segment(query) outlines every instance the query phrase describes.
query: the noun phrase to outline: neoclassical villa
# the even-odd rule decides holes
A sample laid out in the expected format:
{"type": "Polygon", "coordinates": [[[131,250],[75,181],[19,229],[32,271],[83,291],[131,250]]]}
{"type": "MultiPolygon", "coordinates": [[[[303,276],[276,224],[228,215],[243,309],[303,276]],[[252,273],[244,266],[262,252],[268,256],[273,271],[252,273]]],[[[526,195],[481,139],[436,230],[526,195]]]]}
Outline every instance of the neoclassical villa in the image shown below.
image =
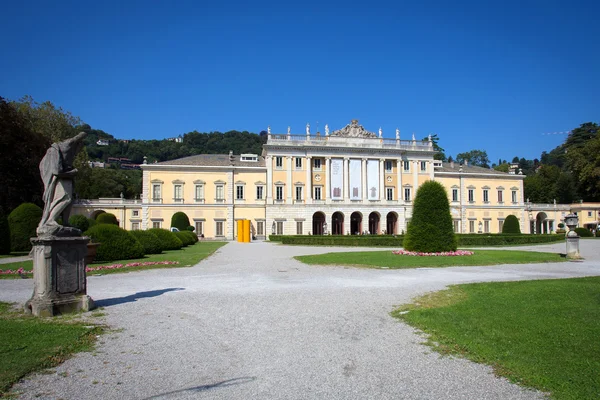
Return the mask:
{"type": "MultiPolygon", "coordinates": [[[[499,233],[507,215],[515,215],[521,223],[521,231],[525,233],[550,233],[571,209],[570,205],[551,204],[533,205],[523,200],[523,177],[515,167],[508,173],[464,164],[446,163],[434,160],[433,141],[401,140],[397,129],[395,139],[382,138],[381,128],[378,134],[369,132],[354,119],[349,125],[330,133],[326,125],[324,135],[311,133],[308,125],[304,134],[272,134],[269,129],[267,142],[261,155],[253,154],[197,155],[165,162],[143,165],[143,187],[141,200],[110,199],[84,200],[75,205],[74,212],[92,216],[101,211],[113,212],[125,229],[169,228],[172,214],[179,211],[186,212],[197,232],[207,238],[235,239],[238,219],[250,219],[255,237],[264,238],[270,234],[302,235],[341,234],[399,234],[405,231],[412,214],[413,200],[420,185],[427,180],[438,180],[447,190],[455,231],[459,233],[499,233]]],[[[590,210],[580,209],[590,223],[597,223],[600,204],[590,210]]]]}

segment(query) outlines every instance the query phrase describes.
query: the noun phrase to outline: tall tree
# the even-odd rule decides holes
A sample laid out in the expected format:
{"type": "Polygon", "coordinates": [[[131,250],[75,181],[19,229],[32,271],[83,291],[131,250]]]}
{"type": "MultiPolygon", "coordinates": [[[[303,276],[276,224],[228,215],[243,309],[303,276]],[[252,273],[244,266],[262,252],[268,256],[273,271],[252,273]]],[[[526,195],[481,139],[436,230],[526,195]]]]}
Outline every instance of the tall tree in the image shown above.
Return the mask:
{"type": "MultiPolygon", "coordinates": [[[[445,150],[439,146],[439,136],[436,134],[434,134],[430,136],[433,144],[433,148],[436,152],[433,159],[443,161],[447,161],[447,158],[445,154],[445,150]]],[[[429,136],[428,136],[424,138],[423,137],[422,142],[428,142],[429,140],[429,136]]]]}
{"type": "Polygon", "coordinates": [[[576,178],[578,193],[584,201],[600,201],[600,136],[596,136],[583,143],[570,148],[567,154],[568,165],[576,178]]]}
{"type": "Polygon", "coordinates": [[[456,158],[457,162],[462,163],[467,160],[470,165],[478,166],[486,168],[490,168],[490,161],[488,157],[487,152],[483,150],[473,150],[466,152],[457,154],[456,158]]]}

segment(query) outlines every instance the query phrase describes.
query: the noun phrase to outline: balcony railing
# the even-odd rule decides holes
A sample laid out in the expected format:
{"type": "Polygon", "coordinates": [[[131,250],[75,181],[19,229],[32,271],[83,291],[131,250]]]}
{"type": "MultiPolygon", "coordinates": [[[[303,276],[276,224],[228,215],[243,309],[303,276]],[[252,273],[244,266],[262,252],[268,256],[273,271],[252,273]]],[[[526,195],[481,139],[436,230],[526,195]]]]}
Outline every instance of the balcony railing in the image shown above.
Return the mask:
{"type": "Polygon", "coordinates": [[[375,148],[382,148],[412,150],[433,151],[432,143],[415,140],[400,140],[385,138],[360,138],[354,137],[332,136],[282,135],[275,135],[271,134],[266,145],[306,146],[348,147],[375,148]]]}

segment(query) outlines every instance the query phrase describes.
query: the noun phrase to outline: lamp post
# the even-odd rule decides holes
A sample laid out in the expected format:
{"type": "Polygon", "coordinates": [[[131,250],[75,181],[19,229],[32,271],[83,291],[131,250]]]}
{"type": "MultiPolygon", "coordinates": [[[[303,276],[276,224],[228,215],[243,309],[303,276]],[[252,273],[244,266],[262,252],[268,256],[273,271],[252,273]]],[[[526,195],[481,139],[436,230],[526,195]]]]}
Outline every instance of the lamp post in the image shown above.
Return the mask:
{"type": "Polygon", "coordinates": [[[570,214],[565,217],[565,223],[569,229],[569,231],[566,236],[566,254],[568,258],[573,258],[575,259],[580,258],[579,249],[579,237],[574,230],[578,223],[578,216],[575,214],[570,214]]]}

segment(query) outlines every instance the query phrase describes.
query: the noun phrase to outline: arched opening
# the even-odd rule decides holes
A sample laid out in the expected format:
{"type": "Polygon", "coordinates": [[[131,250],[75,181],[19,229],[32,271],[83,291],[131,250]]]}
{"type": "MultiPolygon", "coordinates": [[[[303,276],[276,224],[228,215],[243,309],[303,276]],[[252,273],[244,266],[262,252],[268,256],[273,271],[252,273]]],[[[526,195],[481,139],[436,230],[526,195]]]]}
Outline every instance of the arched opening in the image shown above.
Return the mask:
{"type": "Polygon", "coordinates": [[[394,212],[389,212],[386,217],[386,233],[389,234],[396,234],[396,228],[398,217],[396,213],[394,212]]]}
{"type": "Polygon", "coordinates": [[[380,217],[379,213],[375,212],[371,212],[369,215],[369,226],[368,231],[369,229],[369,234],[378,234],[379,232],[380,217]]]}
{"type": "Polygon", "coordinates": [[[317,212],[313,214],[313,220],[312,225],[313,235],[322,235],[324,234],[325,214],[322,212],[317,212]]]}
{"type": "Polygon", "coordinates": [[[331,233],[334,235],[343,235],[344,233],[343,231],[344,217],[343,213],[339,212],[335,212],[332,216],[332,222],[331,233]]]}
{"type": "Polygon", "coordinates": [[[355,235],[356,234],[361,234],[362,232],[362,214],[359,212],[353,212],[351,215],[351,234],[355,235]]]}
{"type": "Polygon", "coordinates": [[[545,234],[549,233],[548,227],[547,214],[543,212],[537,213],[536,220],[535,233],[538,234],[545,234]]]}
{"type": "Polygon", "coordinates": [[[106,213],[104,210],[95,210],[97,211],[92,212],[90,218],[94,220],[101,214],[106,213]]]}

